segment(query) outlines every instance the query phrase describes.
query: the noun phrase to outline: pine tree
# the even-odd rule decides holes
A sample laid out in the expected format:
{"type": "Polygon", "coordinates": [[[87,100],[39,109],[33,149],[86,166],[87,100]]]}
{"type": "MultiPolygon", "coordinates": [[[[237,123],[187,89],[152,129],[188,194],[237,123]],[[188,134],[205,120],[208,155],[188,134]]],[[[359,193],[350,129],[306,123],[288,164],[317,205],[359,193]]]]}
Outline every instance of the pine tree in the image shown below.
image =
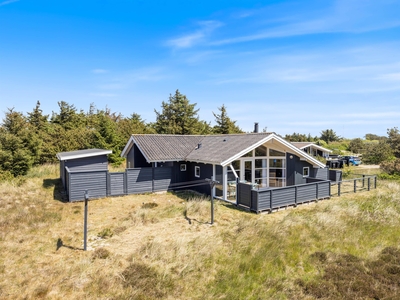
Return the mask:
{"type": "Polygon", "coordinates": [[[177,89],[175,94],[170,96],[168,102],[162,102],[162,112],[155,110],[156,116],[156,121],[153,125],[156,132],[160,134],[176,134],[180,135],[191,134],[203,134],[209,130],[209,124],[206,123],[199,120],[198,113],[199,109],[195,109],[197,103],[191,104],[185,95],[181,94],[177,89]],[[203,125],[207,124],[207,126],[203,125]]]}
{"type": "Polygon", "coordinates": [[[213,128],[213,133],[218,134],[226,134],[239,133],[243,133],[243,131],[237,126],[235,125],[236,121],[232,121],[228,116],[227,114],[225,105],[223,104],[222,106],[217,109],[220,111],[220,115],[213,112],[214,117],[217,124],[213,128]]]}

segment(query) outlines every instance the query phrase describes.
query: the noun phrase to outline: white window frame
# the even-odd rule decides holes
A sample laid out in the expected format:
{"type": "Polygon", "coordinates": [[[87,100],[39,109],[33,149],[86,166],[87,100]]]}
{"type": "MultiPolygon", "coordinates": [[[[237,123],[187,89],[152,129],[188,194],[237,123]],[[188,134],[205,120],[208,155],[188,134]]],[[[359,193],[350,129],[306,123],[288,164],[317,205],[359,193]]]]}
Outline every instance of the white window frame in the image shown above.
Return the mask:
{"type": "Polygon", "coordinates": [[[310,167],[303,167],[303,177],[309,177],[310,175],[310,167]],[[305,174],[306,173],[308,174],[305,174]]]}
{"type": "Polygon", "coordinates": [[[180,171],[186,171],[187,169],[186,164],[181,164],[180,167],[180,171]]]}
{"type": "Polygon", "coordinates": [[[195,177],[200,178],[200,166],[195,166],[195,177]]]}

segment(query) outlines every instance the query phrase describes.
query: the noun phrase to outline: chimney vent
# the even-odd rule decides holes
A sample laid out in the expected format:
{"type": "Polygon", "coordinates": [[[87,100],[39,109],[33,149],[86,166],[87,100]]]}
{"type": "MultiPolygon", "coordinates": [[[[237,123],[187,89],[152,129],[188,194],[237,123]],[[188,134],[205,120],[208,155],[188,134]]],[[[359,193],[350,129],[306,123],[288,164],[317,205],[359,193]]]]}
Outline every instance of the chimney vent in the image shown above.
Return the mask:
{"type": "Polygon", "coordinates": [[[198,143],[197,149],[200,149],[202,145],[201,143],[198,143]]]}
{"type": "Polygon", "coordinates": [[[254,133],[258,133],[259,131],[259,126],[258,122],[255,122],[254,125],[254,133]]]}

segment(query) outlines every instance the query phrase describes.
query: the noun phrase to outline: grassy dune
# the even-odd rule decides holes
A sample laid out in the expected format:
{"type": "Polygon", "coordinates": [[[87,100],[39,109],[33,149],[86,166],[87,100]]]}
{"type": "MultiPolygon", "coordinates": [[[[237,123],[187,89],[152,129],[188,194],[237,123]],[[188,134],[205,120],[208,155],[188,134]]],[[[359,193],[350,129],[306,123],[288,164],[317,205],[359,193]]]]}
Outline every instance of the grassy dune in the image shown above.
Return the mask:
{"type": "Polygon", "coordinates": [[[379,181],[377,190],[347,195],[274,213],[257,215],[239,210],[232,206],[219,202],[215,205],[215,224],[210,226],[210,202],[190,194],[160,194],[138,195],[94,200],[89,202],[89,234],[88,251],[83,251],[83,203],[65,203],[60,200],[57,166],[48,165],[33,169],[25,181],[0,183],[0,299],[243,299],[347,299],[400,298],[400,252],[398,248],[400,237],[400,185],[395,182],[379,181]]]}

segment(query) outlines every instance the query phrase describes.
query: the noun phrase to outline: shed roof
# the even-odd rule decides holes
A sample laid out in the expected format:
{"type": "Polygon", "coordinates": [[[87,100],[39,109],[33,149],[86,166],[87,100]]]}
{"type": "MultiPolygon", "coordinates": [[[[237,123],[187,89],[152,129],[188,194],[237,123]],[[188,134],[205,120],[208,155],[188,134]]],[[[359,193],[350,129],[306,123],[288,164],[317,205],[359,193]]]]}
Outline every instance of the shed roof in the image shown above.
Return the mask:
{"type": "Polygon", "coordinates": [[[56,154],[57,158],[61,161],[89,157],[112,154],[111,153],[113,152],[111,150],[99,149],[87,149],[83,150],[79,150],[67,152],[60,152],[56,154]]]}

